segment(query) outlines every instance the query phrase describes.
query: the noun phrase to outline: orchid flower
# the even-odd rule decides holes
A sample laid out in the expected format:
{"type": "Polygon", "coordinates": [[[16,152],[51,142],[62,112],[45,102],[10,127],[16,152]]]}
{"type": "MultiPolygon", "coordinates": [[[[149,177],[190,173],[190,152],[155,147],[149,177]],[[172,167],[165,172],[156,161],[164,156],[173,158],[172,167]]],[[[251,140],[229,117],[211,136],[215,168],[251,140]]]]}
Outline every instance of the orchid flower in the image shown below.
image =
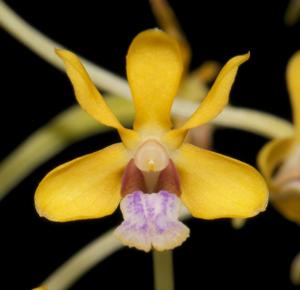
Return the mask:
{"type": "Polygon", "coordinates": [[[292,105],[294,125],[294,133],[291,137],[274,139],[264,146],[259,153],[258,158],[258,164],[270,187],[270,199],[277,210],[286,218],[296,223],[300,224],[300,184],[299,180],[300,174],[300,82],[299,78],[300,72],[300,50],[291,57],[291,58],[288,64],[286,74],[288,89],[292,105]]]}
{"type": "Polygon", "coordinates": [[[122,142],[114,144],[94,153],[83,156],[59,166],[48,174],[40,183],[35,194],[35,205],[39,215],[54,221],[62,222],[103,217],[112,214],[120,204],[124,220],[116,231],[116,236],[126,245],[147,251],[153,248],[160,251],[174,248],[182,244],[189,235],[189,230],[178,218],[182,203],[194,217],[208,219],[240,217],[245,218],[251,217],[265,209],[268,198],[268,191],[264,179],[254,168],[237,160],[185,143],[185,136],[189,130],[205,123],[217,116],[228,102],[229,94],[239,66],[249,58],[249,54],[236,56],[229,60],[220,72],[214,84],[199,107],[183,125],[174,129],[170,117],[170,110],[181,80],[184,68],[181,51],[176,39],[157,29],[151,29],[138,34],[130,45],[126,60],[126,70],[135,109],[133,129],[125,128],[115,117],[94,85],[76,55],[63,49],[56,51],[64,62],[67,73],[73,85],[76,97],[81,107],[98,121],[103,124],[117,129],[122,142]]]}
{"type": "MultiPolygon", "coordinates": [[[[299,179],[300,175],[300,81],[299,77],[300,73],[300,50],[291,57],[288,63],[286,73],[287,85],[292,106],[294,127],[294,134],[290,137],[274,139],[264,146],[259,153],[258,158],[258,164],[261,171],[265,177],[269,185],[270,191],[270,199],[274,207],[287,219],[300,225],[300,183],[299,179]]],[[[290,276],[293,283],[299,286],[300,282],[300,255],[298,254],[294,259],[291,265],[290,276]]]]}

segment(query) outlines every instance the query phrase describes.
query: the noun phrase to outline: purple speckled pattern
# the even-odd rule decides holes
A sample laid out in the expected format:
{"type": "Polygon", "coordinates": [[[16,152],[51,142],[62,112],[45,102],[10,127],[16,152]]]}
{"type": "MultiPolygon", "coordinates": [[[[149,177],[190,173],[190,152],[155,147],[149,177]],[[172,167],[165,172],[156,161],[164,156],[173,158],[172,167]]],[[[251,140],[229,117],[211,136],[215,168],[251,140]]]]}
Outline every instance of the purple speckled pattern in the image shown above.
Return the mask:
{"type": "Polygon", "coordinates": [[[140,191],[137,191],[125,196],[121,202],[121,209],[124,219],[121,225],[116,229],[115,234],[121,241],[121,242],[130,247],[134,247],[141,250],[149,251],[153,248],[160,251],[165,250],[172,249],[182,244],[189,237],[189,229],[181,222],[178,219],[181,203],[178,197],[174,194],[165,191],[161,191],[157,193],[146,194],[140,191]]]}

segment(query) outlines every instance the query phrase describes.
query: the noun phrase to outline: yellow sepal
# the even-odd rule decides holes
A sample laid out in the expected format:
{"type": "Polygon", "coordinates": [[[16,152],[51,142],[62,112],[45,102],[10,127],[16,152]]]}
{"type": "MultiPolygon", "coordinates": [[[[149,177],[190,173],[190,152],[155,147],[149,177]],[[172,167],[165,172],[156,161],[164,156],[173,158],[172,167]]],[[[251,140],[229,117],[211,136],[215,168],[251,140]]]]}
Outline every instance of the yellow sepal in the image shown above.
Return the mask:
{"type": "Polygon", "coordinates": [[[186,122],[180,127],[176,129],[169,131],[164,138],[164,141],[171,147],[175,148],[179,146],[183,141],[188,130],[194,128],[203,124],[211,120],[217,116],[224,108],[227,104],[229,99],[229,94],[235,78],[239,66],[250,58],[250,53],[245,54],[231,58],[225,65],[220,72],[212,87],[209,91],[207,95],[203,100],[198,108],[186,122]]]}
{"type": "Polygon", "coordinates": [[[294,144],[294,139],[290,138],[286,138],[284,139],[276,139],[269,142],[261,149],[258,155],[257,159],[257,163],[260,170],[266,179],[269,184],[271,183],[271,179],[274,172],[280,164],[284,161],[291,151],[294,144]]]}
{"type": "Polygon", "coordinates": [[[273,197],[272,198],[272,205],[287,219],[293,222],[300,224],[300,194],[298,190],[296,190],[293,192],[290,191],[286,194],[279,195],[281,194],[279,194],[273,197]]]}
{"type": "Polygon", "coordinates": [[[99,122],[103,124],[117,129],[124,144],[128,147],[134,147],[137,143],[138,137],[136,133],[132,130],[124,128],[107,105],[104,99],[95,86],[89,76],[85,69],[76,55],[69,51],[64,50],[56,49],[57,54],[64,62],[66,69],[66,71],[71,81],[74,88],[75,93],[77,100],[82,108],[99,122]]]}
{"type": "Polygon", "coordinates": [[[294,125],[297,133],[297,137],[299,140],[300,136],[300,51],[298,51],[291,57],[288,63],[286,73],[287,84],[293,112],[293,117],[294,125]]]}
{"type": "Polygon", "coordinates": [[[174,38],[163,32],[157,29],[151,29],[140,33],[135,38],[131,44],[127,55],[126,62],[127,76],[133,97],[136,113],[134,124],[134,129],[140,131],[163,131],[167,130],[171,127],[170,114],[171,105],[179,87],[183,69],[183,62],[178,44],[174,38]]]}
{"type": "Polygon", "coordinates": [[[288,158],[293,158],[291,154],[292,154],[296,144],[294,138],[287,138],[285,139],[276,139],[268,143],[263,147],[258,156],[258,164],[261,171],[264,175],[269,183],[271,200],[276,209],[286,218],[296,223],[300,224],[300,191],[298,187],[293,187],[293,182],[297,180],[297,173],[292,170],[285,173],[285,182],[280,184],[277,175],[282,171],[278,167],[283,165],[288,158]],[[277,173],[274,175],[277,170],[277,173]]]}

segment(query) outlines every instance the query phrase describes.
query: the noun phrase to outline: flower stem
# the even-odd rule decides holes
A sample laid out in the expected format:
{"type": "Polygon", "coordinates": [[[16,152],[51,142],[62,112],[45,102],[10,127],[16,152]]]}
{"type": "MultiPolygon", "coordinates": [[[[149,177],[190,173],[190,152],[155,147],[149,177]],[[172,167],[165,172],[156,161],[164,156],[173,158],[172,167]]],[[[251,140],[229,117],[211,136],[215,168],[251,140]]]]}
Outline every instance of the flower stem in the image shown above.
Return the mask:
{"type": "Polygon", "coordinates": [[[227,106],[223,111],[216,119],[212,120],[212,123],[223,127],[237,129],[247,131],[264,137],[273,139],[276,138],[284,138],[290,136],[294,134],[294,129],[293,125],[289,122],[281,118],[266,112],[261,112],[256,110],[245,108],[239,108],[231,106],[227,106]]]}
{"type": "Polygon", "coordinates": [[[159,252],[160,251],[153,250],[153,256],[154,278],[154,289],[157,290],[173,290],[174,288],[173,258],[173,254],[172,250],[159,252]]]}
{"type": "MultiPolygon", "coordinates": [[[[285,137],[290,136],[294,134],[294,130],[293,125],[289,122],[281,118],[269,113],[258,111],[253,109],[245,108],[240,107],[240,108],[231,105],[227,105],[221,113],[214,119],[210,122],[218,126],[243,130],[256,134],[260,135],[267,138],[281,138],[285,137]]],[[[196,110],[199,105],[197,102],[193,102],[188,100],[176,99],[174,102],[172,109],[173,114],[180,117],[187,118],[196,110]]]]}
{"type": "MultiPolygon", "coordinates": [[[[66,290],[72,285],[81,277],[92,268],[106,258],[111,255],[118,250],[124,247],[115,237],[113,233],[114,233],[115,227],[100,236],[88,244],[76,253],[57,269],[44,281],[40,284],[47,286],[49,290],[66,290]]],[[[185,220],[191,217],[187,210],[185,210],[181,213],[180,218],[181,220],[185,220]]],[[[172,253],[170,253],[169,257],[169,261],[172,261],[172,253]]],[[[175,288],[166,288],[162,290],[172,290],[175,288]]],[[[155,269],[160,270],[159,266],[155,269]]],[[[172,267],[172,263],[170,263],[170,267],[172,267]]],[[[168,257],[165,257],[167,261],[168,257]]]]}

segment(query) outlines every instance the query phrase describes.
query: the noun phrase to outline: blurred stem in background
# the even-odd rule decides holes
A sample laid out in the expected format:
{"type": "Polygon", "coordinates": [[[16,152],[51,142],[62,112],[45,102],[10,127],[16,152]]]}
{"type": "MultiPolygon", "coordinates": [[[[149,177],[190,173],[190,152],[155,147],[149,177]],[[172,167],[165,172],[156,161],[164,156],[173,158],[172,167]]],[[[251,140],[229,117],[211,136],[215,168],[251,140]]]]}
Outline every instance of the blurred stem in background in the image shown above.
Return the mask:
{"type": "Polygon", "coordinates": [[[300,15],[300,0],[290,0],[286,10],[284,18],[286,25],[290,26],[294,25],[299,21],[300,15]]]}

